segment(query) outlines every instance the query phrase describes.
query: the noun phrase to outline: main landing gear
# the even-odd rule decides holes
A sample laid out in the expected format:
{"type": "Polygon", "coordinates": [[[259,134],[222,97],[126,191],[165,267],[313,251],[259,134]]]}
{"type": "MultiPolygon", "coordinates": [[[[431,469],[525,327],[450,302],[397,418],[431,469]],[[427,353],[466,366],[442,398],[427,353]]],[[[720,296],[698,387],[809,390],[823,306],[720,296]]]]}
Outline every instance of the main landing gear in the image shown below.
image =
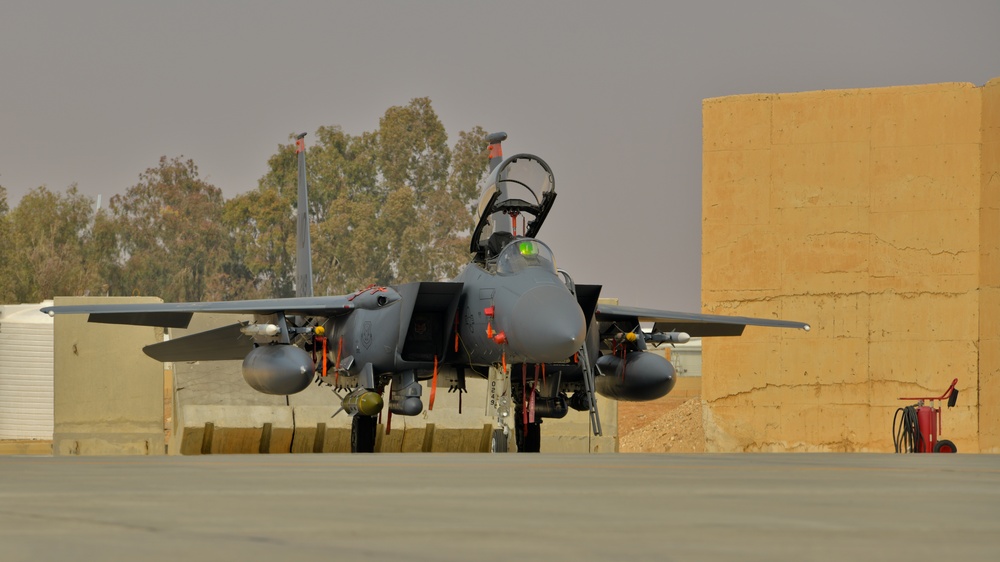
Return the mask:
{"type": "Polygon", "coordinates": [[[522,410],[523,405],[516,408],[515,419],[515,434],[518,452],[531,453],[535,453],[540,452],[540,429],[541,421],[529,422],[524,422],[524,414],[522,410]]]}
{"type": "Polygon", "coordinates": [[[515,404],[514,415],[515,426],[514,430],[517,448],[517,452],[528,453],[540,453],[540,434],[541,416],[535,413],[535,391],[540,388],[536,377],[529,391],[526,366],[522,366],[522,375],[520,384],[512,384],[512,396],[515,404]]]}
{"type": "Polygon", "coordinates": [[[351,453],[373,453],[375,449],[377,425],[377,416],[367,416],[359,413],[354,415],[352,419],[351,436],[351,453]]]}

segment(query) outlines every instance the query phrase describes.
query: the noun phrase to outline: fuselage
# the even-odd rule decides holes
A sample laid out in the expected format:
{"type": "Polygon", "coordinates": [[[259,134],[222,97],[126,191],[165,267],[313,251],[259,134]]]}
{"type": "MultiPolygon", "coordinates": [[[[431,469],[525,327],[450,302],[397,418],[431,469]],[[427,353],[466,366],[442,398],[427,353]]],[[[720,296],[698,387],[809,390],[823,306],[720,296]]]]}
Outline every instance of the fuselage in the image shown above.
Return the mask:
{"type": "Polygon", "coordinates": [[[461,312],[458,316],[460,343],[472,364],[483,365],[501,363],[552,363],[563,362],[580,350],[586,335],[586,322],[579,304],[556,271],[549,247],[535,240],[521,238],[509,243],[493,261],[486,264],[470,263],[455,280],[463,285],[461,312]]]}
{"type": "Polygon", "coordinates": [[[347,360],[342,366],[355,376],[365,364],[371,364],[376,374],[430,368],[435,358],[450,365],[486,366],[503,363],[563,363],[580,350],[586,335],[586,323],[580,306],[556,271],[549,249],[539,241],[521,239],[512,243],[488,264],[471,263],[451,282],[462,286],[453,313],[429,313],[408,300],[416,296],[406,294],[407,287],[377,287],[358,292],[350,301],[354,309],[351,314],[327,320],[326,328],[329,338],[328,354],[334,362],[347,360]],[[424,347],[431,352],[419,353],[424,347]]]}
{"type": "Polygon", "coordinates": [[[495,364],[504,361],[511,363],[551,363],[564,362],[580,350],[586,334],[586,328],[584,316],[576,299],[553,269],[541,266],[528,267],[515,271],[491,271],[473,262],[454,280],[463,283],[463,303],[459,317],[460,353],[466,353],[470,364],[479,365],[495,364]]]}

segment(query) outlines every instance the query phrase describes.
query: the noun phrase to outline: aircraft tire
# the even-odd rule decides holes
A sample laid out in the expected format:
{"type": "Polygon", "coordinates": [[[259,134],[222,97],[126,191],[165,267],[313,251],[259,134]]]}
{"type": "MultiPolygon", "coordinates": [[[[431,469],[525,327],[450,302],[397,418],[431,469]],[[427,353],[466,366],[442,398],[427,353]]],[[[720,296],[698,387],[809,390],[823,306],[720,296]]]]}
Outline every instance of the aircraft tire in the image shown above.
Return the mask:
{"type": "Polygon", "coordinates": [[[494,429],[492,433],[491,446],[491,452],[496,453],[506,453],[508,450],[508,440],[503,429],[494,429]]]}
{"type": "Polygon", "coordinates": [[[377,418],[373,416],[368,416],[357,414],[352,417],[351,440],[351,453],[373,453],[375,449],[377,422],[377,418]]]}

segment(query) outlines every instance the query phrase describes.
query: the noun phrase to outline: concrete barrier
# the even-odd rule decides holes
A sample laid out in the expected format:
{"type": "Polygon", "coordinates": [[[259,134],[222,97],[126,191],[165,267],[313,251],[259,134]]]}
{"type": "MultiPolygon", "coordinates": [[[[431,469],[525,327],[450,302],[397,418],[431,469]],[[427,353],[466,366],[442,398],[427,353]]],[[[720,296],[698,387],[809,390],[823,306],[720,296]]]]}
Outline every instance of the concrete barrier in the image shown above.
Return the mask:
{"type": "Polygon", "coordinates": [[[254,454],[287,453],[292,450],[292,440],[294,428],[292,408],[287,406],[218,406],[191,405],[182,407],[180,413],[181,425],[178,430],[182,445],[180,453],[185,455],[208,454],[254,454]]]}
{"type": "MultiPolygon", "coordinates": [[[[296,453],[350,452],[351,418],[343,413],[333,414],[338,408],[334,405],[278,406],[277,405],[182,405],[178,407],[174,451],[186,455],[213,454],[296,453]]],[[[439,404],[436,410],[410,417],[383,415],[377,429],[376,452],[489,452],[494,425],[480,407],[472,411],[467,408],[460,415],[456,409],[441,408],[439,404]]],[[[586,413],[572,412],[563,420],[547,420],[543,422],[542,450],[546,452],[613,452],[617,450],[617,403],[604,399],[602,412],[605,435],[598,438],[590,434],[589,418],[586,413]]],[[[515,451],[515,441],[512,428],[507,450],[515,451]]]]}
{"type": "Polygon", "coordinates": [[[52,441],[48,440],[4,440],[0,442],[0,455],[52,455],[52,441]]]}
{"type": "MultiPolygon", "coordinates": [[[[162,330],[144,327],[88,323],[86,314],[58,315],[54,323],[54,426],[52,454],[57,455],[159,455],[165,452],[163,407],[164,401],[163,366],[142,353],[143,346],[161,341],[162,330]]],[[[146,303],[163,302],[154,297],[56,297],[55,305],[146,303]]]]}

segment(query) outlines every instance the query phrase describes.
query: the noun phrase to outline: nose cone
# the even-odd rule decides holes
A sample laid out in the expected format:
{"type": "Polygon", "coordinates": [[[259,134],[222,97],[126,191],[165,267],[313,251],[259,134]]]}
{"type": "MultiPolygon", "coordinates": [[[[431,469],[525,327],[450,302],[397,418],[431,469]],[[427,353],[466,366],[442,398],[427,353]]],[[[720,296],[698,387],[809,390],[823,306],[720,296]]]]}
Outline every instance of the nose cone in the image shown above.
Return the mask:
{"type": "Polygon", "coordinates": [[[580,350],[586,334],[585,320],[577,301],[563,286],[554,284],[534,286],[520,297],[512,310],[513,314],[505,323],[511,354],[525,362],[540,363],[563,362],[580,350]]]}

